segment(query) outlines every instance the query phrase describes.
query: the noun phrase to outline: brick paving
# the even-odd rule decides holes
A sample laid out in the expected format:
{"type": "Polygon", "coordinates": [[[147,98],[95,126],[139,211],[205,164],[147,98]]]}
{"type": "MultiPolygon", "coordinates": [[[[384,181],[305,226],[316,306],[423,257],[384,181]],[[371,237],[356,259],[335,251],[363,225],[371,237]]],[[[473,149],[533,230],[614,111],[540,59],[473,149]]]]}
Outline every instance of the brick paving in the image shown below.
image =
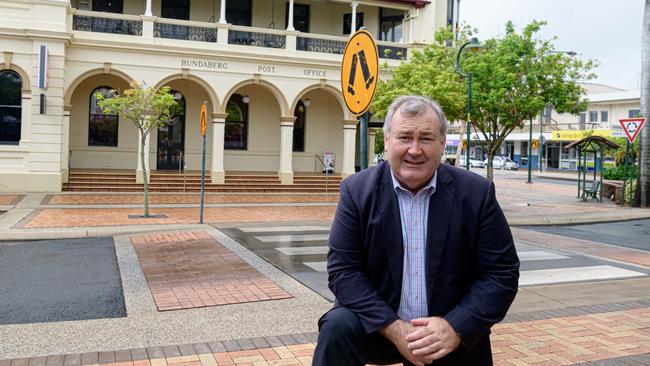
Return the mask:
{"type": "MultiPolygon", "coordinates": [[[[491,335],[495,366],[554,366],[567,365],[584,366],[611,365],[615,366],[630,365],[642,366],[650,364],[650,308],[639,309],[502,324],[496,324],[491,335]]],[[[311,365],[317,333],[298,334],[230,340],[209,343],[176,345],[150,348],[49,356],[0,361],[0,366],[68,366],[91,365],[132,366],[213,366],[228,365],[235,366],[254,365],[311,365]]]]}
{"type": "Polygon", "coordinates": [[[11,205],[15,203],[18,200],[19,196],[17,195],[12,195],[0,194],[0,205],[11,205]]]}
{"type": "MultiPolygon", "coordinates": [[[[44,209],[36,210],[33,215],[26,218],[21,226],[25,228],[59,228],[82,227],[94,227],[128,225],[176,224],[183,223],[199,223],[199,208],[152,208],[150,214],[165,214],[167,218],[129,219],[129,215],[142,215],[142,209],[122,209],[118,208],[104,209],[75,208],[73,209],[44,209]]],[[[335,210],[335,206],[286,206],[282,207],[240,207],[204,208],[204,222],[219,222],[223,223],[248,222],[295,221],[306,220],[332,220],[335,210]]]]}
{"type": "MultiPolygon", "coordinates": [[[[325,194],[311,195],[300,194],[294,195],[272,195],[238,194],[205,194],[204,203],[208,204],[231,203],[310,203],[325,202],[334,203],[338,202],[338,194],[323,195],[325,194]]],[[[130,204],[143,204],[143,196],[141,192],[137,194],[121,194],[109,195],[87,194],[80,195],[60,194],[56,194],[48,195],[44,202],[49,205],[107,205],[130,204]]],[[[156,194],[151,194],[149,197],[150,204],[200,204],[200,194],[168,194],[164,195],[156,194]]],[[[0,204],[2,204],[2,196],[0,196],[0,204]]]]}
{"type": "Polygon", "coordinates": [[[132,236],[131,241],[134,246],[157,307],[161,311],[195,308],[209,306],[292,298],[289,294],[233,253],[224,247],[206,233],[200,232],[182,232],[132,236]]]}
{"type": "Polygon", "coordinates": [[[574,238],[569,238],[558,235],[551,234],[522,229],[513,227],[511,229],[514,237],[520,240],[524,240],[539,246],[594,256],[636,264],[650,267],[650,252],[638,250],[574,238]]]}

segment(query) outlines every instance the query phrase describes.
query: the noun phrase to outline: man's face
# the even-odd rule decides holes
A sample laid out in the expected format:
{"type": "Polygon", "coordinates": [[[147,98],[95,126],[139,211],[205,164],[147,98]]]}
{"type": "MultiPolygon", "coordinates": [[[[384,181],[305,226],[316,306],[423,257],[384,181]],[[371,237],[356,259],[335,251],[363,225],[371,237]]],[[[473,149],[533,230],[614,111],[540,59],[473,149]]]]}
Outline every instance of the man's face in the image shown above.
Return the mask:
{"type": "Polygon", "coordinates": [[[416,117],[403,116],[400,112],[395,114],[390,124],[390,131],[385,137],[385,146],[390,166],[395,177],[400,183],[404,187],[415,193],[429,182],[440,163],[444,151],[446,135],[441,137],[440,122],[434,110],[428,109],[426,113],[416,117]]]}

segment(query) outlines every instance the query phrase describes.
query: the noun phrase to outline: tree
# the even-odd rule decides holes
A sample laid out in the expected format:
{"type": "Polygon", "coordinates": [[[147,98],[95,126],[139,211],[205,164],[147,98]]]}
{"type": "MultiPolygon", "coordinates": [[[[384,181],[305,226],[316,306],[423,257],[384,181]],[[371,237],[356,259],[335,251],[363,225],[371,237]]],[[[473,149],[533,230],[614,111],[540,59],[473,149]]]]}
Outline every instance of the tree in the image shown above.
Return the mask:
{"type": "Polygon", "coordinates": [[[144,217],[149,217],[148,190],[148,180],[144,155],[146,139],[151,131],[165,125],[169,124],[180,106],[171,94],[169,87],[164,87],[156,90],[133,81],[128,89],[119,94],[115,89],[110,91],[111,95],[108,98],[101,93],[96,93],[97,104],[102,110],[104,114],[118,115],[123,118],[132,122],[140,132],[140,156],[144,185],[144,217]]]}
{"type": "MultiPolygon", "coordinates": [[[[492,160],[504,140],[514,129],[523,127],[529,119],[535,118],[548,102],[558,111],[576,114],[587,109],[586,92],[577,81],[593,78],[589,71],[594,65],[593,60],[582,61],[554,51],[552,40],[535,39],[535,35],[545,23],[534,21],[518,33],[511,22],[506,23],[506,32],[503,38],[486,39],[482,53],[465,53],[462,60],[463,70],[472,72],[473,78],[470,121],[473,128],[482,138],[488,157],[487,178],[493,180],[492,160]]],[[[439,103],[450,121],[464,118],[467,92],[466,81],[456,72],[455,59],[457,49],[450,46],[454,34],[448,29],[437,31],[434,43],[427,46],[420,52],[416,51],[411,59],[396,68],[391,80],[379,83],[372,111],[379,116],[384,116],[391,101],[398,95],[413,94],[428,96],[439,103]]],[[[458,44],[462,44],[474,32],[466,26],[461,34],[458,44]]]]}
{"type": "MultiPolygon", "coordinates": [[[[650,111],[650,0],[646,0],[645,5],[642,33],[641,58],[641,76],[641,86],[640,95],[641,115],[647,119],[650,111]]],[[[639,173],[637,177],[637,186],[636,201],[640,207],[650,207],[650,128],[646,126],[640,131],[639,142],[639,162],[638,160],[639,173]]]]}

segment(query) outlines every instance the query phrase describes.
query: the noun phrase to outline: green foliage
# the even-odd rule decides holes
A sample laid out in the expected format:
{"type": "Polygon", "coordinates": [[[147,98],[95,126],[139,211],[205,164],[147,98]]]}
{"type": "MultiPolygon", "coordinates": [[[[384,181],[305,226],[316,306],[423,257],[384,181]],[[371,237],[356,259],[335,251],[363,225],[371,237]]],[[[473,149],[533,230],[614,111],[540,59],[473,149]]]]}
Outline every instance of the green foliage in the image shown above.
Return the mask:
{"type": "Polygon", "coordinates": [[[146,139],[149,133],[154,129],[169,124],[182,107],[170,93],[170,87],[164,87],[157,90],[150,87],[146,87],[136,82],[132,82],[129,89],[119,93],[115,90],[111,90],[108,97],[99,92],[96,94],[97,104],[105,115],[119,115],[122,120],[126,119],[132,122],[141,133],[140,149],[141,166],[144,184],[144,216],[149,218],[148,193],[148,183],[144,154],[146,139]]]}
{"type": "MultiPolygon", "coordinates": [[[[609,180],[624,180],[625,169],[624,165],[619,165],[617,166],[603,169],[603,178],[609,180]]],[[[630,168],[628,166],[627,177],[629,179],[631,173],[635,179],[639,170],[636,165],[630,168]]]]}
{"type": "Polygon", "coordinates": [[[384,136],[383,129],[377,129],[376,131],[375,140],[374,153],[376,154],[380,154],[384,153],[384,136]]]}
{"type": "MultiPolygon", "coordinates": [[[[608,137],[609,140],[619,145],[619,149],[607,149],[603,152],[608,156],[614,157],[617,165],[624,164],[625,156],[626,145],[628,140],[624,137],[608,137]]],[[[635,161],[638,155],[639,147],[639,138],[634,143],[631,148],[633,157],[635,161]]]]}
{"type": "Polygon", "coordinates": [[[96,93],[97,105],[102,109],[104,114],[118,115],[123,119],[131,121],[142,133],[144,139],[151,130],[162,126],[167,125],[177,111],[179,105],[170,92],[170,88],[166,87],[156,90],[150,87],[146,87],[136,82],[132,82],[129,89],[119,93],[115,90],[111,90],[111,96],[107,97],[100,93],[96,93]]]}
{"type": "MultiPolygon", "coordinates": [[[[484,42],[482,51],[474,53],[463,50],[459,60],[464,73],[472,73],[471,108],[470,122],[482,136],[489,158],[493,157],[507,135],[530,119],[535,118],[548,102],[559,112],[576,114],[587,109],[586,92],[578,82],[595,77],[590,71],[596,64],[593,60],[584,61],[554,51],[552,40],[542,40],[535,37],[545,22],[534,21],[518,33],[511,22],[506,23],[506,34],[500,38],[489,39],[484,42]]],[[[419,95],[428,96],[439,103],[450,121],[467,118],[466,106],[467,100],[467,79],[461,77],[456,68],[456,58],[459,47],[452,47],[454,35],[450,29],[442,29],[436,33],[434,42],[420,51],[415,51],[410,59],[394,69],[392,79],[379,82],[372,108],[373,113],[382,118],[394,98],[401,95],[419,95]]],[[[474,32],[466,25],[459,36],[456,46],[464,44],[474,32]]],[[[491,178],[491,165],[487,176],[491,178]]]]}

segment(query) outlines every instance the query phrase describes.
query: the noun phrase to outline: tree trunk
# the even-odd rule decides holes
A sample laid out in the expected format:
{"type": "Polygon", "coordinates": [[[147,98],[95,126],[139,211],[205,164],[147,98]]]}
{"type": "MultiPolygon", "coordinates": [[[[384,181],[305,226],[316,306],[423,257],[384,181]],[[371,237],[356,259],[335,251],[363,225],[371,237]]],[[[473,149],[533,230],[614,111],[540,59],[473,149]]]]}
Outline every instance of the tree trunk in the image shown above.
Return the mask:
{"type": "Polygon", "coordinates": [[[148,189],[148,183],[146,167],[145,156],[144,151],[145,153],[146,141],[146,136],[143,131],[141,134],[141,142],[140,140],[141,148],[140,155],[141,161],[141,165],[143,177],[144,191],[144,217],[149,217],[148,189]]]}
{"type": "Polygon", "coordinates": [[[491,182],[493,182],[493,159],[495,155],[495,152],[491,149],[488,148],[487,155],[487,164],[486,168],[487,172],[486,178],[491,182]]]}
{"type": "MultiPolygon", "coordinates": [[[[645,0],[644,15],[642,33],[641,58],[641,75],[640,98],[641,116],[648,119],[650,108],[650,0],[645,0]]],[[[638,161],[637,190],[636,196],[638,205],[642,207],[650,207],[650,126],[645,126],[640,133],[638,161]]]]}

